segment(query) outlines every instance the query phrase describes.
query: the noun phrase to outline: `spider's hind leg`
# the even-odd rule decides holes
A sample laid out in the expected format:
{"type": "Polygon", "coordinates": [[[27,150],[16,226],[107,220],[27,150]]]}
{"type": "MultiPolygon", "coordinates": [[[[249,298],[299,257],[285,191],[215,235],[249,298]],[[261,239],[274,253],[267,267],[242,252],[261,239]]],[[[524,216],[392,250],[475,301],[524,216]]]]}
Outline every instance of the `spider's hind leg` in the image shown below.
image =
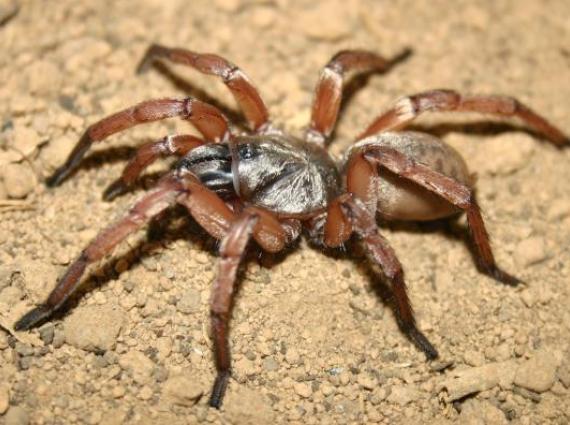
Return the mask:
{"type": "MultiPolygon", "coordinates": [[[[479,207],[476,201],[474,191],[466,185],[410,158],[397,150],[390,147],[370,145],[365,147],[356,154],[364,161],[373,166],[369,169],[370,177],[377,172],[379,166],[392,173],[421,187],[443,199],[466,213],[469,227],[476,252],[477,265],[480,271],[505,284],[515,286],[523,281],[504,271],[497,265],[491,248],[490,241],[479,207]]],[[[361,188],[357,187],[362,180],[351,178],[350,172],[354,171],[349,168],[348,173],[349,191],[362,192],[361,188]]]]}
{"type": "Polygon", "coordinates": [[[360,140],[377,133],[387,131],[401,129],[425,112],[474,112],[506,117],[514,117],[518,118],[535,131],[558,146],[569,145],[570,138],[546,119],[521,102],[512,97],[489,95],[466,96],[452,90],[431,90],[402,98],[391,108],[379,116],[357,139],[360,140]]]}

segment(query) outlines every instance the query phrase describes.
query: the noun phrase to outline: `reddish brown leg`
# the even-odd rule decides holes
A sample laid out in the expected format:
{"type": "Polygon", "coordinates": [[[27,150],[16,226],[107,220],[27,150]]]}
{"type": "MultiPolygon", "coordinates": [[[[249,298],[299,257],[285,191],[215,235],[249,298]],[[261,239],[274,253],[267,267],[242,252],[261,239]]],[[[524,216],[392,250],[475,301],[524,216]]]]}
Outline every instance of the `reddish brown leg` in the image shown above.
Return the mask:
{"type": "Polygon", "coordinates": [[[164,99],[146,101],[105,118],[90,126],[83,135],[65,162],[47,181],[48,186],[56,186],[62,182],[78,164],[94,142],[100,142],[111,135],[139,124],[178,116],[191,122],[202,134],[206,140],[216,142],[228,137],[229,131],[227,120],[218,109],[213,106],[195,99],[189,98],[184,100],[164,99]]]}
{"type": "Polygon", "coordinates": [[[503,283],[514,286],[521,282],[518,278],[514,277],[500,269],[495,262],[486,228],[473,192],[470,188],[449,177],[434,171],[424,165],[415,162],[396,150],[389,148],[372,146],[362,151],[365,161],[381,166],[403,178],[410,180],[441,197],[466,212],[468,223],[478,256],[478,265],[482,272],[503,283]]]}
{"type": "Polygon", "coordinates": [[[252,237],[265,249],[275,252],[281,250],[290,239],[291,235],[282,227],[277,219],[269,213],[255,208],[248,208],[232,223],[222,241],[220,248],[220,259],[218,265],[218,273],[212,289],[211,308],[212,331],[214,340],[217,375],[210,399],[210,406],[219,408],[223,399],[231,372],[231,358],[228,337],[228,326],[231,310],[237,271],[246,249],[247,244],[252,237]]]}
{"type": "Polygon", "coordinates": [[[243,71],[236,66],[219,56],[214,54],[202,54],[179,48],[170,48],[159,45],[151,45],[146,52],[138,68],[138,72],[144,72],[155,59],[166,59],[172,62],[185,65],[190,66],[200,72],[220,77],[224,83],[230,90],[238,103],[251,127],[255,130],[261,130],[268,122],[268,111],[257,90],[250,81],[243,71]]]}
{"type": "Polygon", "coordinates": [[[13,326],[17,331],[30,329],[38,323],[48,317],[64,303],[79,285],[80,279],[88,265],[93,262],[101,259],[113,249],[120,242],[147,223],[154,217],[176,202],[178,196],[185,191],[185,182],[177,177],[170,175],[161,180],[154,189],[140,199],[129,212],[126,216],[104,230],[84,249],[80,255],[70,266],[48,297],[45,303],[38,306],[26,314],[13,326]]]}
{"type": "Polygon", "coordinates": [[[361,50],[346,50],[336,54],[323,69],[316,87],[315,96],[312,109],[311,123],[307,133],[308,140],[323,144],[332,132],[336,123],[341,102],[344,73],[352,71],[383,71],[409,55],[410,51],[406,50],[395,58],[388,60],[372,52],[361,50]]]}
{"type": "Polygon", "coordinates": [[[406,289],[402,267],[394,251],[384,237],[379,233],[374,215],[369,212],[363,202],[357,196],[346,194],[338,198],[336,202],[331,205],[325,228],[325,244],[332,247],[337,246],[345,241],[350,235],[345,231],[348,227],[362,238],[370,258],[379,265],[391,284],[394,295],[396,316],[398,324],[401,329],[419,349],[425,353],[428,359],[435,359],[438,355],[437,351],[421,331],[417,328],[413,311],[406,289]],[[331,232],[338,232],[339,228],[345,236],[339,238],[336,234],[332,236],[331,232]]]}
{"type": "Polygon", "coordinates": [[[392,108],[378,117],[358,138],[359,140],[379,132],[400,129],[412,121],[421,114],[425,112],[455,111],[460,112],[475,112],[491,114],[508,117],[517,117],[530,127],[557,145],[569,144],[569,138],[544,118],[514,98],[502,96],[464,96],[452,90],[433,90],[400,99],[392,108]]]}
{"type": "Polygon", "coordinates": [[[253,213],[243,213],[231,226],[227,234],[223,239],[220,248],[220,259],[218,265],[218,274],[213,286],[211,302],[211,317],[214,342],[217,373],[209,403],[211,407],[219,408],[226,390],[230,374],[231,363],[228,336],[228,325],[235,285],[237,271],[247,245],[252,236],[258,217],[253,213]]]}
{"type": "Polygon", "coordinates": [[[205,142],[199,138],[189,135],[178,135],[174,136],[167,136],[158,141],[145,144],[140,147],[124,169],[121,177],[110,186],[104,193],[103,198],[108,201],[125,192],[137,179],[141,173],[157,159],[160,157],[164,157],[173,155],[182,156],[196,147],[203,145],[205,142]]]}

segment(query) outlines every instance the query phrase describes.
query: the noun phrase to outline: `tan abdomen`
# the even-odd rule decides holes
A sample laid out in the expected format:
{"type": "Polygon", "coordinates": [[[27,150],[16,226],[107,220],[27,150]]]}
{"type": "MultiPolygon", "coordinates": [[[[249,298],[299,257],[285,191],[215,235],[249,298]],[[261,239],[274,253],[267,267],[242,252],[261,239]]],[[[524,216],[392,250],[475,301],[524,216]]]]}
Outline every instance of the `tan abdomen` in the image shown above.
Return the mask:
{"type": "MultiPolygon", "coordinates": [[[[424,221],[447,217],[461,211],[446,201],[423,188],[380,167],[379,174],[372,187],[375,196],[371,196],[368,201],[368,206],[371,210],[375,209],[385,219],[396,220],[424,221]]],[[[393,148],[404,154],[415,161],[471,187],[473,183],[472,178],[462,157],[451,147],[436,137],[427,134],[415,132],[386,132],[365,139],[358,143],[348,152],[347,156],[356,149],[366,146],[373,145],[393,148]]]]}

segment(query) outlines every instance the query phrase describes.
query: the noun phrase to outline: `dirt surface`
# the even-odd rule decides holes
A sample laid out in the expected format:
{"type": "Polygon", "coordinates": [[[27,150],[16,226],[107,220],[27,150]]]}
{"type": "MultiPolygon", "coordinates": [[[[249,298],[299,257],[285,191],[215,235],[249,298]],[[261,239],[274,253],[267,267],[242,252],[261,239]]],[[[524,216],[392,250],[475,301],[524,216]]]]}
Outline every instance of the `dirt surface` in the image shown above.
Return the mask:
{"type": "Polygon", "coordinates": [[[560,150],[524,129],[519,121],[497,122],[475,114],[422,116],[416,127],[441,136],[463,154],[478,177],[477,188],[499,263],[528,283],[518,288],[505,287],[478,273],[466,244],[465,218],[451,223],[389,225],[382,230],[401,258],[419,324],[442,356],[431,364],[398,330],[386,291],[356,252],[349,258],[324,254],[302,243],[283,256],[249,259],[234,310],[231,333],[234,373],[222,411],[206,407],[214,372],[207,303],[215,271],[215,246],[181,210],[174,210],[161,225],[132,237],[104,261],[90,269],[81,296],[36,331],[15,333],[11,326],[20,315],[44,299],[68,264],[98,231],[125,211],[168,163],[153,166],[137,189],[109,204],[101,200],[102,191],[117,178],[135,146],[170,133],[188,132],[188,125],[175,120],[134,128],[93,149],[74,176],[52,191],[41,183],[62,162],[88,124],[145,99],[194,95],[218,105],[231,117],[239,116],[234,102],[221,82],[183,67],[157,66],[141,77],[133,75],[137,63],[151,42],[222,54],[242,67],[261,90],[276,122],[299,134],[308,121],[312,92],[320,68],[341,48],[367,48],[391,57],[410,45],[414,54],[388,73],[354,80],[331,149],[339,155],[372,118],[402,95],[443,87],[470,93],[516,95],[570,134],[570,6],[568,0],[457,2],[375,1],[212,0],[78,1],[37,2],[0,0],[0,423],[11,424],[313,423],[359,423],[564,424],[570,422],[570,188],[570,149],[560,150]]]}

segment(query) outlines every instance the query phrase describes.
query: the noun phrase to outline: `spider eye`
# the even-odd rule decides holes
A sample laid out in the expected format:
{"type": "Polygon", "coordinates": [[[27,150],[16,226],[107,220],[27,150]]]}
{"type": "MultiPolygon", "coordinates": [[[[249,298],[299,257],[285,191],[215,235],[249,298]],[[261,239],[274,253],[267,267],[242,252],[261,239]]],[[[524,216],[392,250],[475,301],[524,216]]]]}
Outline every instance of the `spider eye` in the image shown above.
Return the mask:
{"type": "Polygon", "coordinates": [[[258,152],[258,148],[253,146],[250,144],[244,144],[239,147],[239,156],[241,160],[249,160],[257,156],[258,152]]]}

